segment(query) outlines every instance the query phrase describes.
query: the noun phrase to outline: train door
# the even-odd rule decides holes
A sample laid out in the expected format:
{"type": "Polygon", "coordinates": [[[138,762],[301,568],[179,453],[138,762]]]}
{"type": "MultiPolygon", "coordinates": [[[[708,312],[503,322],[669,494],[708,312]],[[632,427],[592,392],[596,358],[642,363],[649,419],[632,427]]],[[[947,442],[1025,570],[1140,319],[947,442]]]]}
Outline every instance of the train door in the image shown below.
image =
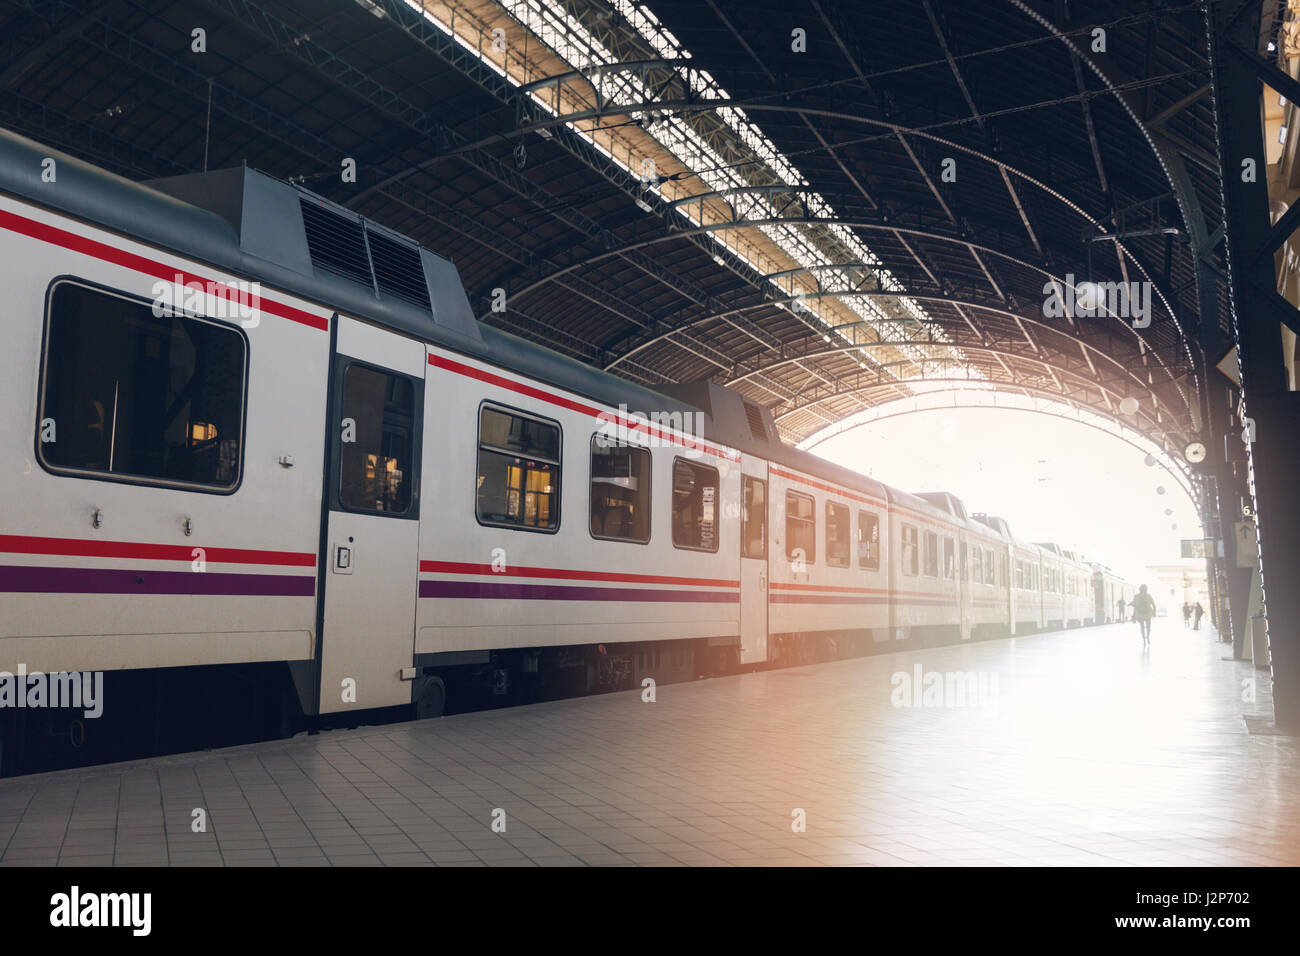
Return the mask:
{"type": "Polygon", "coordinates": [[[1000,583],[1005,590],[1006,611],[1008,626],[1008,633],[1012,635],[1016,634],[1016,607],[1014,581],[1014,555],[1010,548],[1004,545],[1000,550],[1000,583]]]}
{"type": "Polygon", "coordinates": [[[323,606],[319,664],[321,713],[410,704],[418,577],[419,501],[419,466],[426,350],[422,343],[340,316],[332,371],[323,547],[323,606]]]}
{"type": "Polygon", "coordinates": [[[742,458],[741,503],[740,615],[741,645],[741,664],[759,663],[768,660],[768,557],[769,549],[768,526],[770,508],[767,475],[767,462],[744,454],[742,458]]]}
{"type": "Polygon", "coordinates": [[[972,612],[972,592],[970,578],[970,567],[969,542],[963,537],[959,535],[959,546],[958,593],[960,613],[959,623],[961,640],[967,640],[971,638],[973,629],[972,612]]]}

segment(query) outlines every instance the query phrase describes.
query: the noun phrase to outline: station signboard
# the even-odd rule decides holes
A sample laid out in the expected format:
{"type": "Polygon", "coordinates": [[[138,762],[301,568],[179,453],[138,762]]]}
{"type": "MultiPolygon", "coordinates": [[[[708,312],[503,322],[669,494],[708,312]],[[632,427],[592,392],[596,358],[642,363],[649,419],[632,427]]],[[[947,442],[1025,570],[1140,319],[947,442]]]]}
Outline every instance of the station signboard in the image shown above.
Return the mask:
{"type": "Polygon", "coordinates": [[[1214,557],[1223,557],[1224,553],[1222,543],[1218,539],[1210,538],[1200,539],[1181,539],[1181,557],[1185,559],[1204,559],[1214,557]]]}

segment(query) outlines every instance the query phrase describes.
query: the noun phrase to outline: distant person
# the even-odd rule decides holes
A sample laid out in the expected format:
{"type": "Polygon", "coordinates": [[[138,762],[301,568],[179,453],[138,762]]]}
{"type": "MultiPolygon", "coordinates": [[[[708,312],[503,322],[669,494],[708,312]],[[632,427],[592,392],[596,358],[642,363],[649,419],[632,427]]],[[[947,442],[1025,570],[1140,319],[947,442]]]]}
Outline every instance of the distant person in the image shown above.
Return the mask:
{"type": "Polygon", "coordinates": [[[1133,619],[1139,623],[1144,647],[1150,644],[1151,619],[1156,615],[1156,606],[1154,600],[1147,590],[1147,586],[1144,584],[1139,587],[1139,591],[1132,601],[1133,619]]]}
{"type": "Polygon", "coordinates": [[[1125,615],[1125,611],[1126,603],[1122,597],[1116,600],[1116,620],[1119,622],[1124,622],[1126,618],[1125,615]]]}
{"type": "Polygon", "coordinates": [[[1195,605],[1193,610],[1194,618],[1193,630],[1199,630],[1200,623],[1205,611],[1199,600],[1195,605]]]}
{"type": "Polygon", "coordinates": [[[1192,613],[1192,608],[1189,603],[1185,602],[1182,609],[1183,616],[1184,620],[1185,628],[1189,626],[1192,613]]]}

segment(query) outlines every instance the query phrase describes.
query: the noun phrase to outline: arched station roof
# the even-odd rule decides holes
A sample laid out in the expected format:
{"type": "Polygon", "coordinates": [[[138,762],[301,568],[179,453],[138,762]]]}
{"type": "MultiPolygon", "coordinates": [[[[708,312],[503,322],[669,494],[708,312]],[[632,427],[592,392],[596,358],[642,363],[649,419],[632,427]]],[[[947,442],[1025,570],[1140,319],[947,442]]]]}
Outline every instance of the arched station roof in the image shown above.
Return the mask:
{"type": "Polygon", "coordinates": [[[1214,357],[1201,354],[1199,330],[1227,315],[1218,227],[1221,195],[1200,3],[1043,0],[906,0],[896,3],[831,3],[827,0],[331,0],[30,0],[0,4],[0,125],[140,180],[246,163],[344,204],[455,261],[480,319],[650,387],[710,378],[772,409],[786,440],[796,443],[848,416],[913,394],[917,383],[963,383],[1059,401],[1125,424],[1170,451],[1198,433],[1214,357]],[[1124,314],[1048,315],[1046,289],[1085,282],[1149,284],[1149,325],[1124,314]],[[356,160],[356,182],[339,175],[345,158],[356,160]]]}

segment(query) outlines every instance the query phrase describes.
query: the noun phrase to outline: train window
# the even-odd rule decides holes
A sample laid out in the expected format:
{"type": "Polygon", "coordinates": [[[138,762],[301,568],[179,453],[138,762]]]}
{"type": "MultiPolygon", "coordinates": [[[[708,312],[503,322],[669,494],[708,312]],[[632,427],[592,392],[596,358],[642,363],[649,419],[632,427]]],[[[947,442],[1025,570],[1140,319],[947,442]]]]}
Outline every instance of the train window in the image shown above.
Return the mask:
{"type": "Polygon", "coordinates": [[[680,458],[674,458],[672,481],[672,525],[674,546],[683,549],[714,552],[718,551],[717,530],[717,514],[719,491],[719,473],[715,468],[692,463],[680,458]]]}
{"type": "Polygon", "coordinates": [[[232,326],[175,313],[155,315],[149,303],[67,282],[59,282],[51,294],[40,420],[39,455],[49,469],[230,492],[238,484],[243,443],[247,350],[244,335],[232,326]]]}
{"type": "Polygon", "coordinates": [[[815,505],[813,497],[789,490],[786,495],[786,517],[787,557],[793,560],[802,559],[808,564],[813,564],[815,555],[815,505]]]}
{"type": "Polygon", "coordinates": [[[924,572],[926,576],[938,577],[939,571],[938,540],[937,534],[933,532],[926,532],[925,537],[924,562],[924,572]]]}
{"type": "Polygon", "coordinates": [[[845,567],[850,566],[850,512],[847,506],[828,501],[826,505],[826,558],[828,566],[845,567]]]}
{"type": "Polygon", "coordinates": [[[997,568],[995,561],[995,552],[991,549],[984,549],[984,567],[985,575],[984,579],[986,584],[995,585],[998,583],[996,574],[997,568]]]}
{"type": "Polygon", "coordinates": [[[865,570],[878,571],[880,566],[879,518],[875,513],[868,511],[859,511],[857,534],[858,567],[865,570]]]}
{"type": "Polygon", "coordinates": [[[956,569],[956,560],[955,543],[951,537],[944,537],[943,542],[943,578],[950,581],[954,578],[956,569]]]}
{"type": "Polygon", "coordinates": [[[339,501],[345,509],[403,515],[410,511],[413,482],[413,444],[414,388],[410,379],[353,363],[345,370],[341,416],[344,427],[339,460],[339,501]]]}
{"type": "Polygon", "coordinates": [[[901,527],[901,538],[902,542],[901,555],[901,561],[902,573],[909,576],[918,576],[919,546],[918,531],[916,527],[904,523],[901,527]]]}
{"type": "Polygon", "coordinates": [[[999,568],[1000,570],[998,584],[1006,586],[1009,580],[1009,559],[1007,554],[1003,553],[999,555],[999,568]]]}
{"type": "Polygon", "coordinates": [[[983,557],[983,552],[980,547],[974,546],[971,550],[971,568],[972,580],[976,583],[983,583],[984,576],[983,557]]]}
{"type": "Polygon", "coordinates": [[[561,436],[558,423],[521,414],[506,409],[484,404],[480,410],[477,486],[477,516],[480,523],[523,530],[552,532],[558,529],[561,436]]]}
{"type": "Polygon", "coordinates": [[[767,511],[766,498],[767,483],[761,479],[745,476],[743,480],[742,537],[742,557],[762,559],[767,557],[766,524],[767,511]]]}
{"type": "Polygon", "coordinates": [[[590,508],[589,529],[592,538],[645,544],[650,538],[650,515],[651,453],[646,449],[634,446],[615,444],[601,433],[591,438],[590,508]]]}
{"type": "Polygon", "coordinates": [[[1024,580],[1024,562],[1017,560],[1014,563],[1015,579],[1014,581],[1016,589],[1024,589],[1025,585],[1024,580]]]}

